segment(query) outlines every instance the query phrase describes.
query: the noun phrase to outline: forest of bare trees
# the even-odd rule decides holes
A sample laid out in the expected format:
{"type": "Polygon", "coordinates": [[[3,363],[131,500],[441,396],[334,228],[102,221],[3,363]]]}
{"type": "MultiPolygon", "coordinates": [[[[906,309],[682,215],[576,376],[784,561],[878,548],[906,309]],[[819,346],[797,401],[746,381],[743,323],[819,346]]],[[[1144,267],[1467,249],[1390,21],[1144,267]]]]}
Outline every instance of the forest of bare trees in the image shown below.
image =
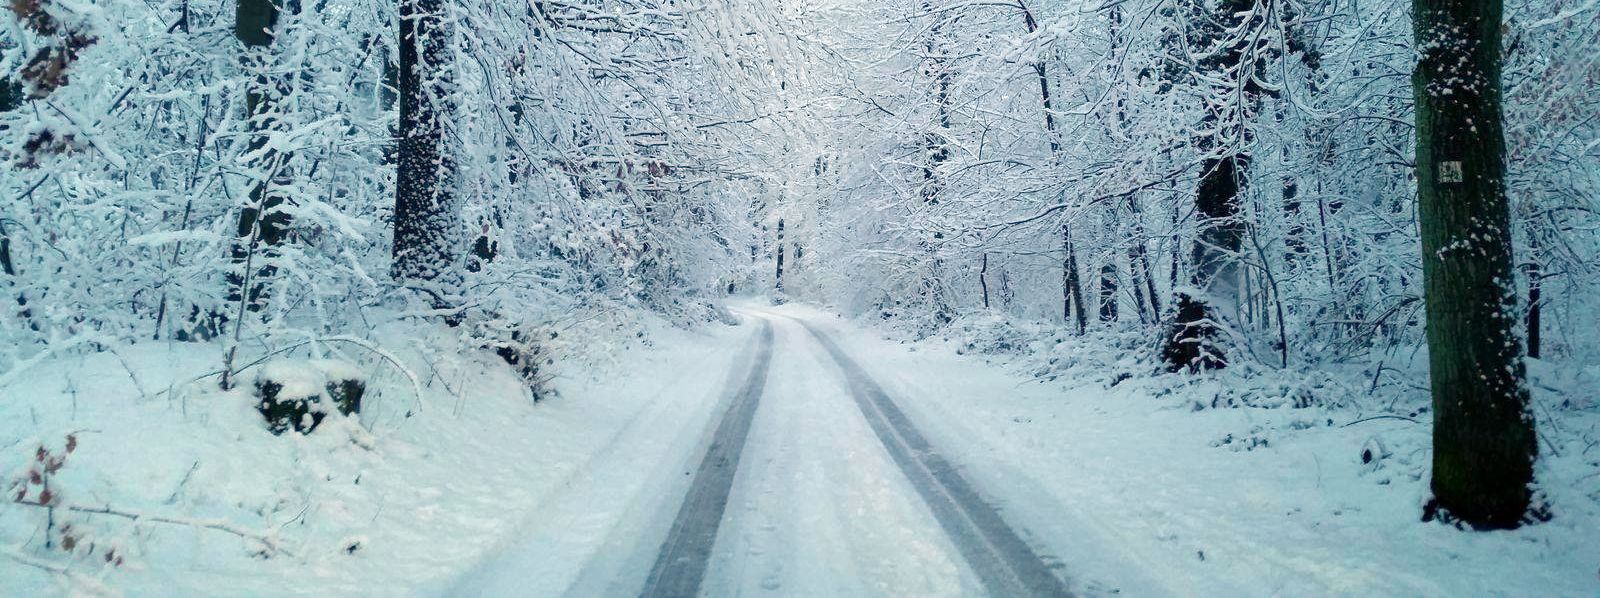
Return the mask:
{"type": "Polygon", "coordinates": [[[1431,494],[1415,515],[1478,529],[1508,529],[1557,517],[1537,488],[1543,418],[1532,396],[1542,372],[1595,372],[1600,356],[1600,9],[1593,0],[911,0],[804,2],[725,0],[284,0],[13,0],[0,42],[0,387],[46,360],[159,341],[213,346],[219,387],[232,388],[243,369],[325,338],[361,337],[388,320],[439,325],[472,349],[492,348],[537,387],[548,380],[541,345],[592,314],[639,309],[690,328],[727,316],[719,303],[734,294],[813,303],[926,340],[969,327],[1038,323],[1116,376],[1251,385],[1263,380],[1351,380],[1296,394],[1214,393],[1200,408],[1346,408],[1368,396],[1431,396],[1431,404],[1379,409],[1380,416],[1431,422],[1431,494]]]}

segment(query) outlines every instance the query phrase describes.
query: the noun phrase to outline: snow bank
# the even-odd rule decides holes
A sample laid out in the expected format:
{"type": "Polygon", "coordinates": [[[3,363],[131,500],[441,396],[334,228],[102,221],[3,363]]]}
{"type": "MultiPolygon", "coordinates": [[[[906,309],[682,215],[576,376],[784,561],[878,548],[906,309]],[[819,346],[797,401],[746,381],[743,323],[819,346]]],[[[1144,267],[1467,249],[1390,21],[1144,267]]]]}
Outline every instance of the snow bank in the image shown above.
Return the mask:
{"type": "Polygon", "coordinates": [[[635,413],[656,398],[648,383],[658,372],[685,371],[721,344],[657,321],[611,317],[567,332],[591,350],[567,353],[557,365],[558,397],[534,405],[523,382],[491,351],[461,349],[459,333],[440,328],[396,324],[381,330],[369,341],[388,350],[396,364],[349,343],[328,344],[335,361],[282,360],[252,368],[315,395],[328,376],[366,378],[370,386],[360,418],[332,418],[310,435],[268,433],[247,383],[227,392],[215,390],[221,350],[212,344],[151,343],[47,360],[0,389],[0,486],[30,466],[40,445],[59,452],[68,433],[76,437],[75,449],[53,479],[53,521],[43,508],[0,501],[0,595],[126,593],[134,595],[399,595],[442,586],[479,561],[536,510],[542,498],[596,451],[635,413]],[[68,523],[82,539],[75,555],[61,550],[61,528],[68,523]],[[637,370],[639,383],[616,384],[615,377],[624,361],[637,370]],[[119,567],[98,557],[110,546],[125,558],[119,567]],[[416,376],[423,396],[415,396],[410,376],[416,376]],[[97,553],[81,550],[93,541],[97,553]]]}

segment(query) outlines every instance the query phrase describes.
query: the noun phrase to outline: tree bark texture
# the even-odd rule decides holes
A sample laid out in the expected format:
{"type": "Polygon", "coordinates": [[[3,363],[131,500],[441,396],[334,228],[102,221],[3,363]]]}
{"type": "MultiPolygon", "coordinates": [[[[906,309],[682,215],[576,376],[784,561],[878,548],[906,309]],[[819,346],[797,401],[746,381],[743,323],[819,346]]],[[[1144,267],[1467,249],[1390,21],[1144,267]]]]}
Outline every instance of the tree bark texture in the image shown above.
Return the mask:
{"type": "Polygon", "coordinates": [[[1420,58],[1413,76],[1417,143],[1416,158],[1429,355],[1434,413],[1433,499],[1426,514],[1457,518],[1479,529],[1518,527],[1529,510],[1537,444],[1516,324],[1510,215],[1505,189],[1505,144],[1502,131],[1500,75],[1502,3],[1498,0],[1414,0],[1414,35],[1420,58]]]}
{"type": "Polygon", "coordinates": [[[1225,368],[1228,360],[1220,344],[1219,318],[1230,312],[1239,292],[1239,277],[1236,257],[1242,246],[1243,225],[1238,219],[1238,198],[1241,188],[1239,177],[1248,163],[1248,157],[1240,153],[1223,158],[1206,160],[1203,174],[1196,193],[1196,212],[1202,226],[1191,249],[1190,260],[1192,271],[1189,289],[1178,291],[1176,299],[1178,309],[1174,323],[1169,331],[1163,357],[1170,369],[1210,370],[1225,368]]]}
{"type": "Polygon", "coordinates": [[[400,101],[400,131],[394,229],[392,275],[398,281],[422,285],[439,308],[445,306],[444,287],[451,283],[457,255],[458,219],[454,185],[454,162],[446,147],[446,120],[449,114],[452,89],[449,34],[445,24],[443,0],[401,0],[400,5],[399,83],[400,101]]]}

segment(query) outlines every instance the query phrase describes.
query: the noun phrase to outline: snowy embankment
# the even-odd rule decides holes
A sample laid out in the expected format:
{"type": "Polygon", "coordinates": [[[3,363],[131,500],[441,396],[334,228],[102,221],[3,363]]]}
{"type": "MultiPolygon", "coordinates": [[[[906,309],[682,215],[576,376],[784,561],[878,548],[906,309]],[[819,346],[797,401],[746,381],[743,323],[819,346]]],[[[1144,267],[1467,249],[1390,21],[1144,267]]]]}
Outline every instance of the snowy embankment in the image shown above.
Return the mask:
{"type": "MultiPolygon", "coordinates": [[[[713,324],[691,333],[654,321],[599,319],[565,335],[588,344],[571,346],[556,367],[556,396],[535,404],[520,379],[490,350],[461,349],[458,336],[443,328],[393,324],[370,339],[399,363],[349,343],[334,347],[366,375],[370,386],[359,421],[332,414],[313,434],[273,436],[254,407],[247,369],[237,390],[216,390],[220,351],[216,345],[157,342],[44,361],[0,387],[0,480],[9,493],[28,485],[28,470],[43,468],[55,510],[15,502],[9,494],[0,508],[0,594],[49,595],[80,592],[145,595],[400,595],[444,587],[539,517],[542,501],[586,470],[586,462],[607,451],[665,393],[685,393],[696,398],[710,394],[733,358],[740,329],[713,324]],[[52,459],[65,455],[59,467],[38,467],[41,446],[52,459]]],[[[38,502],[41,484],[33,484],[26,500],[38,502]]]]}
{"type": "Polygon", "coordinates": [[[1541,437],[1538,482],[1555,518],[1511,532],[1471,533],[1419,520],[1429,478],[1430,432],[1424,371],[1394,363],[1373,391],[1370,372],[1254,370],[1215,377],[1154,376],[1133,350],[1082,343],[1045,326],[1025,330],[991,318],[957,322],[942,338],[899,342],[802,305],[776,308],[837,329],[840,342],[897,398],[934,445],[947,452],[1040,551],[1060,559],[1075,588],[1095,593],[1119,590],[1124,595],[1373,595],[1416,596],[1505,595],[1592,596],[1600,589],[1600,416],[1595,402],[1600,370],[1532,367],[1541,437]]]}

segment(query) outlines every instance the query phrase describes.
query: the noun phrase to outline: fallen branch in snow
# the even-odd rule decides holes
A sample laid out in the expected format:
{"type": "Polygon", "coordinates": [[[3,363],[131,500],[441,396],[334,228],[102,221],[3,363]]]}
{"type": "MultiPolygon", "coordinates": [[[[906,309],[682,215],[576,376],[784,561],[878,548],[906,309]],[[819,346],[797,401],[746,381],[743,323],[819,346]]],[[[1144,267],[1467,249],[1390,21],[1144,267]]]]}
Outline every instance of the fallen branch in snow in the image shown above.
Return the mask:
{"type": "Polygon", "coordinates": [[[39,560],[10,549],[0,549],[0,554],[18,563],[37,568],[52,573],[64,575],[68,575],[69,571],[65,565],[39,560]]]}
{"type": "Polygon", "coordinates": [[[1404,420],[1413,423],[1421,423],[1416,420],[1409,417],[1394,415],[1377,415],[1356,420],[1342,425],[1341,427],[1349,427],[1359,423],[1376,420],[1385,419],[1395,419],[1404,420]]]}
{"type": "MultiPolygon", "coordinates": [[[[281,547],[274,535],[239,527],[225,520],[214,519],[210,520],[180,518],[116,509],[109,506],[91,507],[70,504],[56,507],[64,509],[70,512],[121,517],[138,522],[145,521],[213,530],[231,534],[260,543],[266,556],[278,553],[294,556],[291,552],[281,547]]],[[[54,505],[47,505],[32,501],[14,501],[10,504],[24,505],[39,508],[50,508],[54,505]]]]}
{"type": "Polygon", "coordinates": [[[415,411],[420,412],[422,401],[422,390],[421,385],[416,375],[401,363],[397,357],[385,350],[365,340],[353,337],[344,336],[321,338],[311,342],[342,342],[352,344],[363,348],[385,360],[406,376],[412,387],[415,399],[415,411]]]}

